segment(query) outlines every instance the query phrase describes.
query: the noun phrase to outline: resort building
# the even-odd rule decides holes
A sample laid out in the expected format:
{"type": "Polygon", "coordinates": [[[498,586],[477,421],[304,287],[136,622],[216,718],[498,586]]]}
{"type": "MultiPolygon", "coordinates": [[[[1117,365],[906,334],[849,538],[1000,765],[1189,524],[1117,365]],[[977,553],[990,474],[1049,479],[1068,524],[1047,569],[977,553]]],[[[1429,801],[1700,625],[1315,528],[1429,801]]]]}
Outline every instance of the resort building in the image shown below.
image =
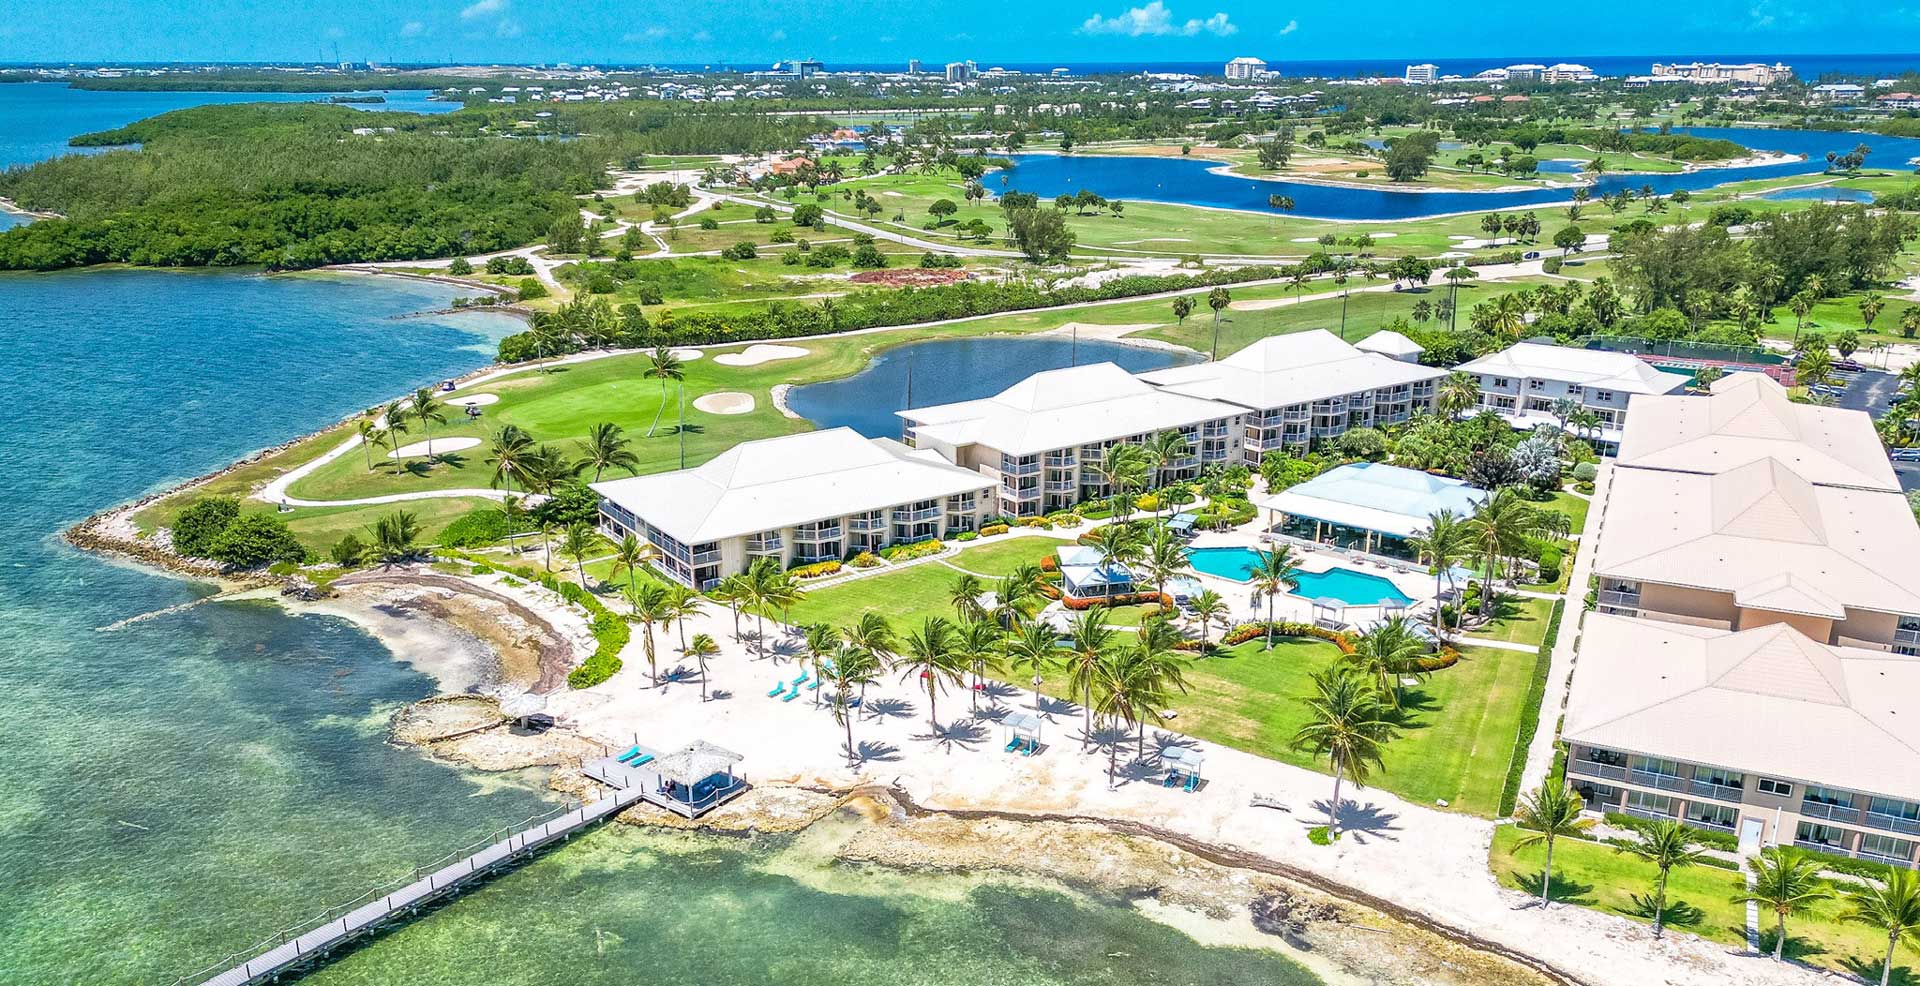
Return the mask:
{"type": "Polygon", "coordinates": [[[1432,63],[1410,64],[1405,68],[1404,81],[1408,83],[1419,84],[1432,83],[1438,81],[1439,75],[1438,67],[1432,63]]]}
{"type": "Polygon", "coordinates": [[[1913,653],[1920,649],[1920,532],[1866,413],[1794,404],[1778,384],[1759,374],[1738,374],[1718,381],[1707,398],[1640,398],[1611,481],[1595,562],[1601,611],[1730,631],[1787,622],[1818,643],[1913,653]]]}
{"type": "Polygon", "coordinates": [[[1329,544],[1342,548],[1410,560],[1414,554],[1405,544],[1407,538],[1429,526],[1431,516],[1445,510],[1463,518],[1474,514],[1489,494],[1462,481],[1402,467],[1366,462],[1341,465],[1311,480],[1276,493],[1255,494],[1250,502],[1268,511],[1268,529],[1275,535],[1313,544],[1329,544]]]}
{"type": "Polygon", "coordinates": [[[1784,623],[1733,632],[1594,614],[1582,627],[1582,651],[1562,733],[1569,747],[1566,774],[1591,808],[1653,818],[1678,818],[1693,826],[1734,833],[1747,852],[1764,844],[1788,845],[1912,866],[1920,840],[1920,717],[1899,714],[1920,691],[1920,658],[1819,643],[1784,623]]]}
{"type": "Polygon", "coordinates": [[[1498,413],[1516,428],[1529,429],[1545,424],[1563,425],[1554,408],[1563,397],[1594,413],[1600,423],[1599,430],[1584,435],[1601,455],[1613,455],[1623,435],[1630,399],[1637,395],[1666,395],[1682,391],[1690,379],[1685,375],[1665,372],[1630,354],[1525,342],[1462,364],[1456,369],[1475,375],[1480,388],[1480,410],[1498,413]]]}
{"type": "Polygon", "coordinates": [[[1269,74],[1267,62],[1255,57],[1243,56],[1232,59],[1225,64],[1224,72],[1225,78],[1239,80],[1250,80],[1264,78],[1269,74]]]}
{"type": "Polygon", "coordinates": [[[975,530],[997,510],[991,481],[975,471],[956,466],[932,452],[918,452],[892,440],[864,438],[849,428],[834,429],[742,443],[701,466],[680,471],[597,482],[602,531],[616,540],[629,533],[656,549],[656,565],[676,581],[699,589],[741,571],[759,557],[772,557],[785,567],[975,530]]]}
{"type": "MultiPolygon", "coordinates": [[[[1245,417],[1239,449],[1248,463],[1256,466],[1264,452],[1279,450],[1303,452],[1336,438],[1355,427],[1388,425],[1409,420],[1416,410],[1434,408],[1437,382],[1446,377],[1446,371],[1403,360],[1400,356],[1363,351],[1322,329],[1267,337],[1222,360],[1149,372],[1141,377],[1166,392],[1236,405],[1245,417]]],[[[1399,349],[1391,340],[1381,340],[1381,347],[1399,349]]]]}
{"type": "Polygon", "coordinates": [[[1162,431],[1183,434],[1191,454],[1163,465],[1158,477],[1161,482],[1194,477],[1206,466],[1237,460],[1243,410],[1233,405],[1159,389],[1110,362],[1040,372],[989,398],[896,412],[906,421],[905,442],[913,448],[935,452],[957,465],[983,474],[998,488],[999,512],[1012,516],[1037,516],[1113,492],[1099,469],[1106,450],[1118,444],[1141,444],[1162,431]]]}
{"type": "Polygon", "coordinates": [[[1793,77],[1793,68],[1783,63],[1750,63],[1732,64],[1691,62],[1693,63],[1654,63],[1651,67],[1651,76],[1684,79],[1699,83],[1738,83],[1761,86],[1767,86],[1793,77]]]}

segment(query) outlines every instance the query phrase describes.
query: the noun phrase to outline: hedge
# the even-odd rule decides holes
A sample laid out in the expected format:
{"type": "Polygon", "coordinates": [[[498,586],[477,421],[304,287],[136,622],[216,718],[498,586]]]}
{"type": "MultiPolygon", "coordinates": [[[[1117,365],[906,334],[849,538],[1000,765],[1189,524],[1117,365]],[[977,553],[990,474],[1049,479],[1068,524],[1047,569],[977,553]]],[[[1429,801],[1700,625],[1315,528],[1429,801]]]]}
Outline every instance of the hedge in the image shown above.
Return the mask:
{"type": "Polygon", "coordinates": [[[888,561],[901,561],[936,554],[944,550],[945,544],[937,539],[933,539],[914,543],[894,545],[883,549],[880,554],[882,558],[888,561]]]}
{"type": "Polygon", "coordinates": [[[826,560],[813,563],[797,565],[790,569],[787,573],[798,579],[810,579],[839,573],[843,567],[842,562],[835,560],[826,560]]]}
{"type": "MultiPolygon", "coordinates": [[[[1696,842],[1704,846],[1725,851],[1738,851],[1738,841],[1734,834],[1690,825],[1684,825],[1696,842]]],[[[1604,817],[1608,824],[1642,833],[1656,821],[1618,812],[1605,812],[1604,817]]]]}
{"type": "Polygon", "coordinates": [[[1010,529],[1009,525],[1004,523],[995,523],[983,526],[979,532],[980,536],[985,537],[990,537],[1008,533],[1010,529]]]}
{"type": "Polygon", "coordinates": [[[1511,816],[1516,807],[1527,755],[1538,729],[1551,659],[1565,605],[1564,598],[1554,602],[1537,656],[1534,671],[1529,681],[1521,719],[1500,800],[1497,817],[1511,816]]]}
{"type": "Polygon", "coordinates": [[[1072,610],[1087,610],[1099,605],[1112,606],[1141,605],[1152,603],[1157,603],[1163,611],[1172,607],[1172,599],[1165,594],[1153,592],[1138,592],[1091,598],[1074,597],[1063,593],[1060,598],[1065,607],[1072,610]]]}

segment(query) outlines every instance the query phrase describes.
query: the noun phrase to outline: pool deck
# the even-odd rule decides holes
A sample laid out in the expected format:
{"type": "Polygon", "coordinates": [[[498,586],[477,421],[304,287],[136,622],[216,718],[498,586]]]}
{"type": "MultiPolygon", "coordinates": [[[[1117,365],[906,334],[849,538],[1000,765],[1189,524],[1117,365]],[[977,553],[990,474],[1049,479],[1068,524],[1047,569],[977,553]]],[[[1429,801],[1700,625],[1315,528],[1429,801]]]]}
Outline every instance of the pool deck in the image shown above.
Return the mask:
{"type": "MultiPolygon", "coordinates": [[[[1434,603],[1434,578],[1423,572],[1407,572],[1373,556],[1327,549],[1303,549],[1295,545],[1296,569],[1306,573],[1323,572],[1333,568],[1343,568],[1387,580],[1412,601],[1406,609],[1409,614],[1427,611],[1434,603]]],[[[1266,596],[1254,590],[1248,583],[1195,571],[1192,576],[1205,588],[1218,592],[1229,605],[1235,620],[1264,620],[1269,616],[1266,596]]],[[[1264,550],[1268,546],[1258,538],[1261,532],[1257,523],[1233,531],[1200,533],[1191,543],[1191,548],[1234,548],[1264,550]]],[[[1273,617],[1281,621],[1311,622],[1316,614],[1312,598],[1284,593],[1273,600],[1273,617]]],[[[1383,608],[1376,605],[1347,606],[1349,622],[1363,621],[1379,617],[1383,608]]]]}

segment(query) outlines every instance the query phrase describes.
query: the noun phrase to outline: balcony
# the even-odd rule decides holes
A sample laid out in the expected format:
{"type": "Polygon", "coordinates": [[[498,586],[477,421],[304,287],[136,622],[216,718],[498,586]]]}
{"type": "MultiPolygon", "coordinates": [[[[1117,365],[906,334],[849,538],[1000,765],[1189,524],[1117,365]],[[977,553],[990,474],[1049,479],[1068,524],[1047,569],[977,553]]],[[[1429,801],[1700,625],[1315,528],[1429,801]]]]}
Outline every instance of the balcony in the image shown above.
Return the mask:
{"type": "Polygon", "coordinates": [[[1794,845],[1799,848],[1832,855],[1845,856],[1852,856],[1843,845],[1834,843],[1825,843],[1807,839],[1795,838],[1794,845]]]}
{"type": "Polygon", "coordinates": [[[1893,642],[1896,646],[1902,646],[1910,648],[1920,648],[1920,628],[1912,628],[1902,627],[1895,630],[1893,642]]]}
{"type": "Polygon", "coordinates": [[[1019,462],[1003,459],[1000,468],[1002,475],[1018,476],[1037,475],[1041,468],[1041,462],[1037,459],[1026,462],[1019,462]]]}
{"type": "Polygon", "coordinates": [[[1078,491],[1079,487],[1077,480],[1050,480],[1045,483],[1044,488],[1047,493],[1073,493],[1078,491]]]}
{"type": "Polygon", "coordinates": [[[783,541],[779,536],[767,538],[750,538],[746,540],[745,549],[748,554],[776,554],[781,552],[783,548],[783,541]]]}
{"type": "Polygon", "coordinates": [[[1365,408],[1373,406],[1375,402],[1375,396],[1373,392],[1369,391],[1355,394],[1348,397],[1348,405],[1353,408],[1365,408]]]}
{"type": "Polygon", "coordinates": [[[1311,412],[1316,415],[1323,415],[1343,413],[1348,409],[1348,398],[1342,397],[1327,400],[1314,402],[1311,407],[1311,412]]]}
{"type": "Polygon", "coordinates": [[[1909,835],[1920,835],[1920,820],[1871,812],[1866,812],[1862,824],[1868,827],[1909,835]]]}
{"type": "Polygon", "coordinates": [[[1578,759],[1568,761],[1569,770],[1584,776],[1616,781],[1626,781],[1628,777],[1628,770],[1625,766],[1601,763],[1597,761],[1578,759]]]}
{"type": "Polygon", "coordinates": [[[694,565],[717,564],[721,559],[721,551],[717,548],[695,552],[690,555],[690,563],[694,565]]]}
{"type": "Polygon", "coordinates": [[[1201,454],[1201,460],[1206,463],[1211,463],[1225,461],[1230,457],[1231,449],[1223,447],[1221,448],[1203,450],[1201,454]]]}
{"type": "Polygon", "coordinates": [[[1686,790],[1690,796],[1703,797],[1721,801],[1736,803],[1741,802],[1744,792],[1742,787],[1711,782],[1697,779],[1689,780],[1686,790]]]}
{"type": "Polygon", "coordinates": [[[1064,453],[1048,453],[1045,457],[1045,465],[1050,468],[1069,468],[1075,466],[1077,461],[1075,453],[1071,452],[1064,453]]]}
{"type": "Polygon", "coordinates": [[[939,519],[943,513],[943,508],[939,506],[935,506],[914,510],[894,510],[894,521],[901,523],[916,523],[939,519]]]}
{"type": "Polygon", "coordinates": [[[1849,806],[1803,801],[1799,808],[1799,813],[1803,818],[1832,820],[1852,824],[1860,824],[1863,813],[1857,808],[1849,806]]]}
{"type": "Polygon", "coordinates": [[[856,533],[867,533],[883,531],[887,529],[887,519],[883,516],[869,516],[865,517],[856,517],[849,520],[848,529],[856,533]]]}
{"type": "Polygon", "coordinates": [[[818,543],[838,539],[842,534],[842,529],[839,524],[828,526],[795,529],[793,537],[796,543],[818,543]]]}
{"type": "Polygon", "coordinates": [[[1320,425],[1313,428],[1310,435],[1315,438],[1329,438],[1341,436],[1347,430],[1346,425],[1342,423],[1337,425],[1320,425]]]}
{"type": "Polygon", "coordinates": [[[1646,819],[1660,821],[1670,821],[1675,820],[1675,816],[1664,812],[1632,805],[1623,805],[1622,810],[1625,814],[1646,819]]]}
{"type": "Polygon", "coordinates": [[[1640,608],[1641,594],[1637,591],[1602,590],[1598,594],[1597,605],[1621,609],[1636,610],[1640,608]]]}
{"type": "Polygon", "coordinates": [[[1038,485],[1019,488],[1003,485],[1001,489],[1002,494],[1005,498],[1017,501],[1037,500],[1041,493],[1041,489],[1038,485]]]}
{"type": "Polygon", "coordinates": [[[1211,422],[1202,426],[1200,433],[1203,438],[1225,438],[1229,433],[1229,426],[1224,422],[1211,422]]]}
{"type": "Polygon", "coordinates": [[[1638,769],[1629,770],[1628,782],[1635,784],[1670,791],[1684,791],[1689,783],[1687,779],[1672,775],[1660,774],[1638,769]]]}
{"type": "Polygon", "coordinates": [[[1171,460],[1164,465],[1163,469],[1170,471],[1192,468],[1199,464],[1199,456],[1190,454],[1183,457],[1171,460]]]}
{"type": "Polygon", "coordinates": [[[1080,460],[1087,463],[1096,463],[1102,461],[1104,457],[1104,448],[1087,448],[1083,447],[1079,454],[1080,460]]]}

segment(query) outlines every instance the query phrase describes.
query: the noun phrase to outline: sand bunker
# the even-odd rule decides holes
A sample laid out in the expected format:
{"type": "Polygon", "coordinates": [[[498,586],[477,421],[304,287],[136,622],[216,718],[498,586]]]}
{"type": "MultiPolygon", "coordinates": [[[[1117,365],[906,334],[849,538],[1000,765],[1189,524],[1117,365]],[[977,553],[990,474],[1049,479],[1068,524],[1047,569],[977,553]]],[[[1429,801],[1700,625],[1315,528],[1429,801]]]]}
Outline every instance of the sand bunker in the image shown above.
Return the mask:
{"type": "Polygon", "coordinates": [[[728,415],[746,414],[754,410],[756,405],[755,399],[749,394],[740,392],[721,392],[701,396],[692,403],[697,410],[713,414],[728,415]]]}
{"type": "Polygon", "coordinates": [[[386,454],[391,459],[400,459],[427,456],[430,443],[432,455],[440,455],[472,448],[482,445],[482,440],[474,437],[450,437],[412,443],[386,454]]]}
{"type": "Polygon", "coordinates": [[[688,348],[680,348],[672,350],[672,355],[683,362],[693,361],[703,358],[705,354],[703,350],[688,348]]]}
{"type": "Polygon", "coordinates": [[[1191,239],[1178,237],[1155,237],[1149,238],[1115,242],[1117,246],[1135,245],[1160,242],[1189,243],[1191,239]]]}
{"type": "Polygon", "coordinates": [[[768,362],[802,357],[808,355],[809,351],[801,347],[771,344],[756,344],[739,353],[724,354],[715,357],[715,363],[730,366],[753,366],[768,362]]]}
{"type": "Polygon", "coordinates": [[[499,401],[499,395],[490,393],[482,393],[448,398],[443,402],[449,405],[465,407],[475,407],[491,405],[499,401]]]}

